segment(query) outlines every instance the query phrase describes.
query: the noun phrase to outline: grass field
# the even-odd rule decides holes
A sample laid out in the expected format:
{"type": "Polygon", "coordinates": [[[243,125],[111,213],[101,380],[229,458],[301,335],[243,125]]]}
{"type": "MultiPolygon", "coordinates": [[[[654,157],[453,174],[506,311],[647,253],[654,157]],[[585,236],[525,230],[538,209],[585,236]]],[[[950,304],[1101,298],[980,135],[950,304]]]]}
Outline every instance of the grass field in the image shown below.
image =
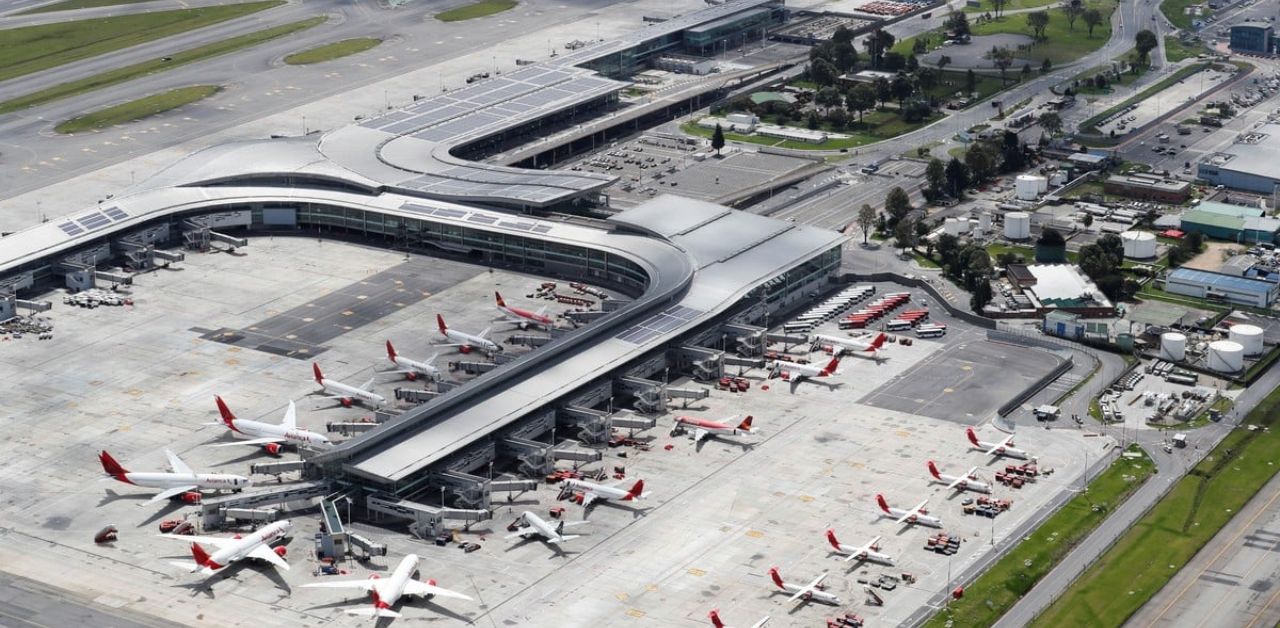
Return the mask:
{"type": "MultiPolygon", "coordinates": [[[[1004,12],[1011,11],[1043,7],[1057,2],[1060,0],[1009,0],[1003,7],[1004,12]]],[[[993,13],[994,9],[989,0],[982,2],[982,6],[978,7],[966,7],[962,10],[966,13],[974,14],[993,13]]]]}
{"type": "MultiPolygon", "coordinates": [[[[939,83],[925,92],[931,97],[944,100],[952,97],[958,92],[964,91],[966,87],[966,73],[962,71],[955,72],[951,71],[945,71],[940,74],[939,83]]],[[[999,77],[982,74],[975,74],[975,88],[979,95],[969,106],[974,106],[1002,90],[999,77]]]]}
{"type": "MultiPolygon", "coordinates": [[[[1109,18],[1095,28],[1092,37],[1089,37],[1087,27],[1078,19],[1074,30],[1070,30],[1065,15],[1060,8],[1048,9],[1050,20],[1045,32],[1046,39],[1032,44],[1027,51],[1015,51],[1016,58],[1032,62],[1033,69],[1038,69],[1043,59],[1048,58],[1055,67],[1074,61],[1104,45],[1110,37],[1111,29],[1109,18]]],[[[1015,14],[981,24],[972,24],[972,36],[1002,34],[1014,34],[1031,35],[1032,31],[1027,25],[1026,14],[1015,14]]],[[[1116,5],[1113,0],[1103,0],[1095,2],[1086,2],[1086,7],[1098,9],[1104,16],[1110,16],[1116,5]]],[[[1009,71],[1015,74],[1022,65],[1016,61],[1009,71]]]]}
{"type": "Polygon", "coordinates": [[[463,21],[487,16],[503,12],[515,7],[519,3],[515,0],[480,0],[471,4],[465,5],[436,14],[435,18],[440,21],[447,22],[463,21]]]}
{"type": "Polygon", "coordinates": [[[90,8],[138,3],[150,1],[151,0],[64,0],[63,2],[59,2],[31,9],[17,13],[16,15],[24,15],[72,10],[90,8]]]}
{"type": "Polygon", "coordinates": [[[1165,0],[1160,4],[1160,9],[1168,20],[1178,28],[1186,30],[1190,29],[1193,19],[1203,19],[1208,16],[1212,15],[1213,11],[1207,9],[1207,4],[1198,0],[1165,0]],[[1198,4],[1206,7],[1205,13],[1197,18],[1185,14],[1185,10],[1189,7],[1198,4]]]}
{"type": "MultiPolygon", "coordinates": [[[[1035,251],[1033,247],[1027,246],[1020,246],[1001,243],[995,243],[987,246],[986,249],[994,264],[997,257],[1004,253],[1012,253],[1023,256],[1027,263],[1034,263],[1035,255],[1035,251]]],[[[1078,261],[1078,252],[1067,250],[1066,255],[1069,262],[1074,263],[1078,261]]]]}
{"type": "Polygon", "coordinates": [[[6,51],[0,57],[0,81],[41,71],[75,61],[96,56],[247,15],[284,4],[283,0],[266,1],[191,9],[156,12],[89,20],[81,20],[0,30],[0,50],[6,51]]]}
{"type": "MultiPolygon", "coordinates": [[[[1249,500],[1276,472],[1275,460],[1280,456],[1280,429],[1250,431],[1234,430],[1162,500],[1138,522],[1032,624],[1039,627],[1121,625],[1163,587],[1249,500]]],[[[1280,389],[1272,391],[1242,422],[1271,428],[1280,416],[1280,389]]]]}
{"type": "Polygon", "coordinates": [[[1175,63],[1182,60],[1195,57],[1200,54],[1206,53],[1206,49],[1202,46],[1194,44],[1183,44],[1179,38],[1172,36],[1165,36],[1164,41],[1166,52],[1166,59],[1171,63],[1175,63]]]}
{"type": "Polygon", "coordinates": [[[1127,450],[1141,456],[1133,458],[1119,458],[1089,484],[1087,493],[1078,494],[975,581],[966,587],[964,597],[950,602],[949,608],[934,615],[924,626],[942,628],[992,625],[1058,563],[1130,494],[1149,478],[1155,466],[1145,452],[1135,445],[1127,450]]]}
{"type": "MultiPolygon", "coordinates": [[[[915,123],[904,122],[894,111],[872,111],[865,114],[863,123],[852,122],[845,131],[834,131],[851,137],[833,139],[820,143],[813,143],[752,135],[743,135],[725,131],[725,136],[727,140],[798,150],[826,151],[852,148],[896,137],[918,129],[941,118],[936,114],[923,121],[915,123]]],[[[680,126],[686,134],[710,138],[713,134],[713,130],[700,127],[695,123],[691,122],[680,126]]]]}
{"type": "Polygon", "coordinates": [[[0,114],[11,112],[122,83],[145,75],[167,70],[253,46],[266,41],[288,35],[324,23],[327,18],[320,16],[313,18],[258,31],[199,47],[175,53],[169,57],[151,60],[118,69],[77,81],[60,84],[40,91],[0,102],[0,114]]]}
{"type": "Polygon", "coordinates": [[[377,38],[355,38],[340,41],[320,46],[289,55],[284,58],[285,63],[293,65],[301,65],[319,63],[363,52],[382,44],[382,40],[377,38]]]}
{"type": "Polygon", "coordinates": [[[106,108],[65,121],[57,125],[54,130],[61,134],[70,134],[94,130],[139,120],[175,109],[211,96],[221,91],[222,87],[213,85],[202,85],[175,89],[106,108]]]}

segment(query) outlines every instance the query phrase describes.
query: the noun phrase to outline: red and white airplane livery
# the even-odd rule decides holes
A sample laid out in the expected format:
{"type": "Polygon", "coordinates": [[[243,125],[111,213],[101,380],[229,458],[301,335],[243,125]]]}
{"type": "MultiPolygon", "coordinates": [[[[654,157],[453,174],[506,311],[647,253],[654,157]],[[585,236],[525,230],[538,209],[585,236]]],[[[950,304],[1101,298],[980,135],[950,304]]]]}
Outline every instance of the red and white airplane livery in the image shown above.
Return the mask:
{"type": "Polygon", "coordinates": [[[976,448],[984,450],[987,454],[992,455],[1003,456],[1020,459],[1029,459],[1030,455],[1026,451],[1019,449],[1013,447],[1013,435],[1010,435],[1001,441],[997,442],[991,442],[979,440],[973,428],[967,426],[966,431],[969,440],[976,448]]]}
{"type": "Polygon", "coordinates": [[[315,432],[296,427],[296,404],[291,400],[282,422],[278,425],[249,420],[238,419],[219,396],[214,397],[222,419],[217,425],[225,424],[234,436],[247,439],[212,445],[214,447],[238,446],[247,445],[254,446],[261,445],[270,455],[278,455],[285,445],[302,445],[319,448],[326,448],[332,445],[326,436],[315,432]]]}
{"type": "Polygon", "coordinates": [[[846,556],[844,561],[869,561],[891,566],[894,564],[893,558],[886,554],[880,553],[878,544],[881,538],[877,536],[867,543],[861,546],[844,545],[839,542],[833,529],[828,529],[826,533],[827,539],[836,552],[846,556]]]}
{"type": "Polygon", "coordinates": [[[313,373],[315,381],[320,385],[323,392],[329,393],[328,398],[337,400],[345,407],[350,408],[356,401],[368,406],[380,407],[386,403],[386,399],[370,390],[376,379],[372,378],[359,387],[352,386],[335,380],[325,378],[318,364],[313,362],[313,373]]]}
{"type": "Polygon", "coordinates": [[[877,494],[877,502],[882,511],[891,517],[896,517],[895,524],[922,525],[938,528],[943,527],[940,518],[928,515],[924,507],[927,503],[927,499],[911,509],[907,510],[890,507],[883,495],[877,494]]]}
{"type": "Polygon", "coordinates": [[[880,351],[887,339],[887,335],[882,332],[869,341],[856,338],[845,338],[820,334],[814,336],[814,343],[819,346],[826,345],[831,346],[833,354],[848,355],[868,359],[879,360],[886,359],[880,355],[880,351]]]}
{"type": "Polygon", "coordinates": [[[735,426],[736,416],[718,421],[709,420],[696,417],[680,415],[676,417],[672,432],[681,427],[693,428],[695,442],[699,442],[713,435],[722,436],[759,435],[759,431],[752,427],[753,416],[748,416],[735,426]]]}
{"type": "MultiPolygon", "coordinates": [[[[732,628],[723,623],[719,616],[718,609],[712,609],[708,616],[715,628],[732,628]]],[[[767,624],[770,618],[765,616],[750,626],[749,628],[761,628],[767,624]]]]}
{"type": "Polygon", "coordinates": [[[545,315],[546,310],[545,306],[536,312],[512,306],[508,306],[500,293],[495,291],[496,308],[505,315],[505,321],[518,325],[520,329],[526,329],[530,324],[550,329],[554,324],[553,319],[545,315]]]}
{"type": "Polygon", "coordinates": [[[440,333],[448,342],[436,346],[458,346],[461,353],[467,354],[476,349],[489,353],[497,353],[503,350],[501,346],[487,338],[491,328],[487,328],[477,335],[470,334],[448,328],[442,316],[437,313],[437,322],[440,333]]]}
{"type": "Polygon", "coordinates": [[[391,341],[387,339],[386,344],[387,357],[399,370],[384,371],[384,373],[402,374],[410,381],[416,381],[420,376],[432,381],[440,381],[443,377],[441,371],[432,364],[439,354],[434,354],[425,361],[417,361],[398,354],[391,341]]]}
{"type": "Polygon", "coordinates": [[[954,476],[940,473],[934,462],[930,459],[927,464],[928,470],[935,479],[939,481],[948,483],[947,489],[957,489],[962,491],[967,490],[976,492],[987,493],[991,493],[991,486],[978,480],[975,474],[977,467],[975,466],[963,475],[959,476],[954,476]]]}
{"type": "Polygon", "coordinates": [[[346,610],[346,614],[383,618],[395,618],[401,615],[392,610],[402,596],[416,596],[429,599],[438,596],[472,601],[469,596],[437,586],[433,579],[424,583],[413,578],[420,559],[417,555],[410,554],[405,556],[390,576],[382,579],[376,574],[372,574],[369,578],[361,580],[332,581],[304,584],[304,588],[348,588],[363,589],[371,594],[373,607],[346,610]]]}
{"type": "Polygon", "coordinates": [[[172,472],[130,472],[121,465],[106,451],[100,452],[99,459],[106,474],[120,482],[148,488],[164,489],[148,501],[148,504],[179,496],[188,503],[197,503],[201,500],[199,490],[228,490],[239,491],[252,485],[252,481],[244,476],[228,474],[196,473],[170,450],[164,449],[172,472]]]}
{"type": "Polygon", "coordinates": [[[177,535],[158,535],[162,538],[190,542],[194,563],[178,562],[171,562],[173,565],[209,576],[239,560],[248,559],[261,560],[281,569],[289,570],[289,564],[282,559],[288,553],[284,546],[272,548],[271,543],[285,537],[292,528],[292,523],[287,519],[269,525],[245,537],[237,535],[232,538],[177,535]],[[211,555],[199,543],[213,544],[217,548],[211,555]]]}
{"type": "Polygon", "coordinates": [[[633,501],[643,499],[648,495],[644,490],[644,480],[637,480],[630,489],[623,489],[618,486],[609,486],[573,479],[567,479],[564,483],[564,491],[581,491],[581,505],[587,510],[595,500],[633,501]]]}
{"type": "Polygon", "coordinates": [[[798,381],[810,378],[825,378],[839,373],[837,369],[839,365],[839,357],[833,357],[825,366],[821,367],[814,365],[809,365],[775,359],[770,377],[780,376],[785,381],[798,381]]]}
{"type": "Polygon", "coordinates": [[[824,572],[807,585],[802,586],[785,582],[776,567],[770,567],[769,574],[778,588],[785,592],[794,594],[787,600],[790,602],[803,599],[805,601],[814,601],[837,606],[841,604],[839,597],[822,589],[822,583],[829,573],[824,572]]]}

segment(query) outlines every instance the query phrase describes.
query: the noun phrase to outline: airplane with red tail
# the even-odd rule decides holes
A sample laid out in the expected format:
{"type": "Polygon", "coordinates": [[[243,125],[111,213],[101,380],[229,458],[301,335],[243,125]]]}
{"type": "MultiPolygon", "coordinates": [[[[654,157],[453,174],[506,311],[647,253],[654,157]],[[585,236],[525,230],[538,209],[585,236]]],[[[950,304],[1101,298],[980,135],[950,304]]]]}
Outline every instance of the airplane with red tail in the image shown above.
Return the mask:
{"type": "Polygon", "coordinates": [[[410,381],[416,381],[420,376],[432,381],[438,381],[444,378],[440,370],[432,364],[439,354],[434,354],[425,361],[414,360],[401,355],[397,352],[391,341],[387,339],[386,344],[387,356],[390,362],[396,366],[399,370],[384,371],[383,373],[403,374],[410,381]]]}
{"type": "Polygon", "coordinates": [[[426,599],[436,597],[444,597],[471,601],[472,597],[438,586],[435,580],[419,581],[414,578],[420,560],[417,555],[410,554],[405,556],[389,577],[381,578],[376,574],[372,574],[369,578],[361,580],[329,581],[305,584],[303,588],[346,588],[361,589],[369,592],[373,603],[371,607],[345,610],[346,614],[381,618],[400,618],[400,614],[392,609],[403,596],[414,596],[426,599]]]}
{"type": "Polygon", "coordinates": [[[888,358],[881,355],[881,350],[888,337],[885,333],[880,332],[870,341],[854,338],[847,338],[819,334],[814,336],[813,344],[817,346],[827,345],[832,347],[832,353],[838,355],[847,355],[880,361],[888,358]]]}
{"type": "MultiPolygon", "coordinates": [[[[716,608],[710,611],[708,616],[715,628],[731,628],[723,623],[716,608]]],[[[761,628],[767,624],[769,620],[769,616],[765,616],[752,624],[749,628],[761,628]]]]}
{"type": "Polygon", "coordinates": [[[735,426],[736,416],[727,418],[720,421],[716,421],[690,416],[679,415],[675,419],[672,432],[682,427],[693,428],[695,442],[700,442],[711,436],[759,436],[759,431],[752,426],[753,416],[748,416],[735,426]]]}
{"type": "Polygon", "coordinates": [[[829,377],[841,373],[837,369],[839,365],[839,356],[832,358],[826,365],[821,367],[780,360],[774,361],[770,377],[780,377],[785,381],[800,381],[804,379],[829,377]]]}
{"type": "Polygon", "coordinates": [[[260,560],[281,569],[290,570],[289,564],[284,559],[288,552],[284,546],[272,547],[272,544],[286,537],[292,528],[292,523],[288,520],[282,520],[268,525],[247,536],[221,537],[192,536],[167,534],[158,536],[166,539],[190,542],[194,563],[174,562],[169,563],[194,573],[198,572],[205,576],[210,576],[236,562],[245,559],[260,560]],[[215,552],[210,553],[202,547],[201,543],[216,546],[215,552]]]}
{"type": "Polygon", "coordinates": [[[531,325],[535,325],[547,329],[554,325],[553,319],[545,315],[546,306],[536,312],[508,305],[500,293],[495,291],[496,308],[505,315],[504,320],[517,325],[522,330],[531,325]]]}
{"type": "Polygon", "coordinates": [[[325,378],[318,364],[313,362],[313,373],[315,381],[320,385],[323,392],[328,393],[327,398],[338,400],[345,407],[350,408],[356,402],[377,408],[386,404],[386,398],[370,391],[376,379],[372,378],[359,387],[352,386],[335,380],[325,378]]]}
{"type": "Polygon", "coordinates": [[[291,399],[281,424],[272,424],[237,418],[219,395],[214,397],[222,419],[222,423],[213,423],[213,425],[225,425],[235,437],[247,439],[211,445],[215,447],[240,446],[260,446],[271,455],[278,455],[285,445],[304,446],[316,448],[327,448],[333,445],[326,436],[309,430],[296,427],[296,405],[291,399]]]}
{"type": "Polygon", "coordinates": [[[975,474],[977,469],[976,465],[963,475],[957,476],[944,474],[939,471],[934,461],[928,460],[927,466],[930,473],[936,480],[948,483],[947,489],[957,489],[962,491],[967,490],[976,492],[987,493],[991,493],[991,487],[989,484],[979,481],[975,474]]]}
{"type": "Polygon", "coordinates": [[[581,503],[584,509],[589,509],[592,503],[597,500],[630,501],[640,500],[646,498],[648,494],[644,490],[644,483],[642,479],[635,482],[630,489],[623,489],[619,486],[610,486],[574,479],[565,479],[564,484],[564,491],[581,491],[581,503]]]}
{"type": "Polygon", "coordinates": [[[169,450],[165,449],[171,472],[129,472],[106,451],[100,451],[99,458],[105,473],[120,482],[148,488],[164,489],[149,500],[148,504],[179,496],[186,503],[199,503],[201,495],[199,490],[226,490],[239,491],[252,485],[252,481],[244,476],[230,474],[196,473],[176,455],[169,450]]]}
{"type": "Polygon", "coordinates": [[[895,524],[922,525],[938,528],[943,527],[940,518],[928,515],[924,507],[928,503],[927,498],[912,509],[906,510],[889,506],[883,495],[877,494],[876,499],[879,506],[886,515],[896,518],[895,524]]]}
{"type": "Polygon", "coordinates": [[[504,351],[501,346],[487,338],[492,328],[487,328],[477,335],[470,334],[449,328],[441,315],[437,313],[437,321],[439,333],[449,342],[435,345],[439,346],[455,346],[459,348],[459,352],[467,354],[476,349],[492,354],[504,351]]]}
{"type": "Polygon", "coordinates": [[[839,542],[833,529],[827,529],[826,534],[828,541],[837,553],[844,555],[846,562],[854,560],[875,562],[886,565],[892,566],[894,562],[892,557],[886,554],[880,553],[878,544],[881,538],[877,536],[867,543],[861,546],[844,545],[839,542]]]}
{"type": "Polygon", "coordinates": [[[983,450],[989,455],[1002,456],[1026,460],[1031,458],[1029,453],[1020,449],[1014,448],[1013,435],[1011,435],[998,442],[981,441],[972,427],[966,427],[966,433],[969,440],[975,448],[983,450]]]}
{"type": "Polygon", "coordinates": [[[792,595],[787,601],[791,602],[799,600],[814,601],[837,606],[841,604],[840,597],[825,591],[822,584],[829,573],[824,572],[807,585],[802,586],[785,582],[776,567],[770,567],[769,574],[775,585],[781,590],[792,595]]]}

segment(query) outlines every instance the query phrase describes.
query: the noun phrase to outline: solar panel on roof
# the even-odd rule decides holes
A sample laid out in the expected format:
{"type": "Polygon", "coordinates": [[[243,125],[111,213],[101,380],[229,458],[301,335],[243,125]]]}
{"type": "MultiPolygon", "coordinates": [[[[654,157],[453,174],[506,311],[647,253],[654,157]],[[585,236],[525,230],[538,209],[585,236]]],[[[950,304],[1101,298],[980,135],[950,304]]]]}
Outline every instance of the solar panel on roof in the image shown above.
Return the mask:
{"type": "Polygon", "coordinates": [[[100,213],[93,213],[76,219],[77,223],[89,230],[100,228],[110,223],[111,221],[100,213]]]}
{"type": "Polygon", "coordinates": [[[63,223],[58,225],[59,228],[64,231],[67,235],[72,236],[79,235],[85,231],[78,226],[69,222],[67,223],[63,223]]]}
{"type": "Polygon", "coordinates": [[[520,230],[531,230],[535,225],[535,223],[523,222],[516,222],[504,221],[498,224],[502,227],[520,230]]]}
{"type": "Polygon", "coordinates": [[[548,233],[551,229],[551,227],[546,225],[541,225],[534,227],[531,231],[538,233],[548,233]]]}
{"type": "Polygon", "coordinates": [[[494,224],[499,220],[495,217],[477,214],[473,214],[467,218],[468,221],[473,222],[487,224],[494,224]]]}
{"type": "Polygon", "coordinates": [[[437,208],[434,215],[452,218],[461,218],[467,215],[467,211],[453,209],[437,208]]]}
{"type": "Polygon", "coordinates": [[[127,214],[123,211],[117,207],[112,207],[102,211],[103,213],[113,220],[122,220],[127,218],[127,214]]]}

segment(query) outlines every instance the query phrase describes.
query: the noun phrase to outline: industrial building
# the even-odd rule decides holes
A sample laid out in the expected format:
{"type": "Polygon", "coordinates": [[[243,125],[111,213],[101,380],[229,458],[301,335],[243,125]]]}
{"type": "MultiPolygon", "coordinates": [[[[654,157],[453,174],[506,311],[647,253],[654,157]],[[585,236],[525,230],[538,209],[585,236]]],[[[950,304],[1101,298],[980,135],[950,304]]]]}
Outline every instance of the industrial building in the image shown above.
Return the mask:
{"type": "Polygon", "coordinates": [[[1229,188],[1256,192],[1271,195],[1280,181],[1280,124],[1269,123],[1242,135],[1233,144],[1219,152],[1208,155],[1197,164],[1197,177],[1215,185],[1222,185],[1229,188]]]}
{"type": "MultiPolygon", "coordinates": [[[[765,0],[737,0],[639,30],[622,41],[603,43],[317,136],[226,143],[195,153],[106,203],[8,236],[0,268],[0,303],[11,311],[21,293],[37,294],[58,284],[81,290],[98,282],[129,283],[128,274],[99,267],[120,262],[132,270],[184,259],[174,248],[204,249],[212,239],[243,247],[256,234],[330,235],[610,288],[627,297],[583,320],[589,324],[513,361],[493,365],[479,377],[398,415],[380,413],[381,424],[303,462],[312,487],[287,489],[291,498],[326,493],[332,481],[361,494],[367,511],[410,520],[420,533],[436,530],[446,518],[486,518],[491,480],[469,473],[498,459],[527,477],[545,473],[563,452],[560,439],[599,443],[625,421],[609,412],[615,398],[654,413],[682,391],[668,389],[663,373],[669,370],[704,380],[719,377],[726,365],[763,352],[764,329],[753,324],[810,298],[827,287],[839,267],[844,235],[674,196],[661,196],[605,220],[543,219],[530,214],[601,202],[597,195],[614,177],[589,173],[523,169],[468,161],[460,156],[481,154],[525,140],[539,128],[606,105],[627,83],[605,78],[579,66],[637,63],[678,47],[663,44],[692,34],[709,44],[776,19],[782,4],[765,0]],[[429,489],[440,504],[447,490],[453,510],[412,500],[429,489]]],[[[270,492],[211,499],[203,508],[212,524],[227,509],[284,499],[270,492]]]]}
{"type": "Polygon", "coordinates": [[[1165,280],[1165,291],[1172,293],[1257,307],[1266,308],[1275,302],[1277,295],[1280,291],[1280,284],[1196,269],[1180,268],[1169,273],[1165,280]]]}
{"type": "Polygon", "coordinates": [[[1272,53],[1275,47],[1274,27],[1269,22],[1247,22],[1231,26],[1230,32],[1229,47],[1233,52],[1244,53],[1267,54],[1272,53]]]}
{"type": "Polygon", "coordinates": [[[1055,310],[1090,317],[1109,317],[1115,315],[1114,307],[1098,287],[1075,266],[1070,264],[1034,264],[1030,265],[1012,264],[1007,268],[1006,275],[1012,285],[1030,299],[1035,316],[1044,316],[1055,310]]]}
{"type": "Polygon", "coordinates": [[[1243,243],[1274,242],[1280,230],[1280,219],[1265,217],[1262,208],[1235,205],[1217,202],[1205,202],[1183,213],[1180,222],[1180,230],[1189,233],[1199,233],[1211,238],[1243,243]]]}
{"type": "Polygon", "coordinates": [[[1103,188],[1105,193],[1132,198],[1179,204],[1186,202],[1190,197],[1192,187],[1190,182],[1166,178],[1146,173],[1133,173],[1131,174],[1109,176],[1104,182],[1103,188]]]}

